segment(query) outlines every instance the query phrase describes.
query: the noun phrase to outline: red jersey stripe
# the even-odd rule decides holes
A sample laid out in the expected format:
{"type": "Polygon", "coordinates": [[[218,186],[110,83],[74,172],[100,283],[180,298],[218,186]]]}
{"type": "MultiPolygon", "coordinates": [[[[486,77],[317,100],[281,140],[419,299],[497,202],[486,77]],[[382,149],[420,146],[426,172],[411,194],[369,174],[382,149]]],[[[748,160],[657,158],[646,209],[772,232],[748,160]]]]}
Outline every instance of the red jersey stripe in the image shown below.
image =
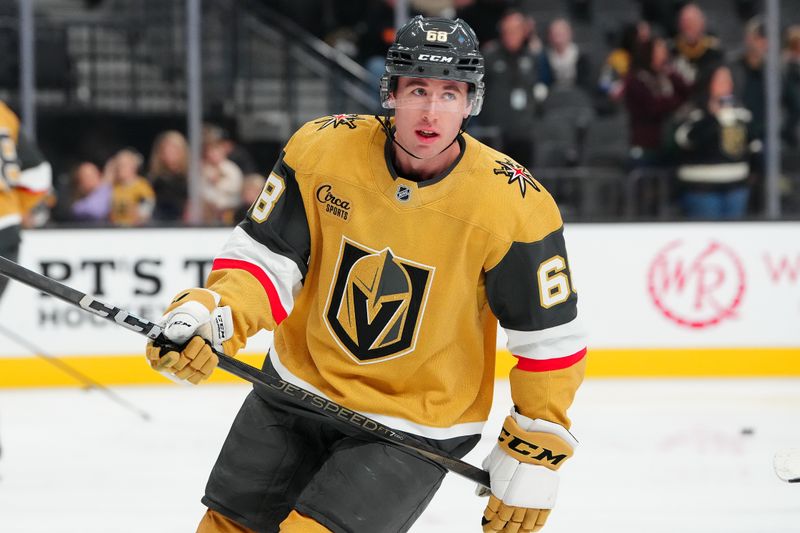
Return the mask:
{"type": "Polygon", "coordinates": [[[215,259],[212,266],[213,271],[225,269],[237,269],[246,271],[255,277],[263,287],[267,295],[269,301],[272,314],[276,324],[280,324],[288,315],[280,300],[277,290],[271,280],[261,268],[251,263],[242,260],[228,259],[215,259]]]}
{"type": "Polygon", "coordinates": [[[584,348],[572,355],[559,358],[540,360],[526,358],[521,356],[515,355],[518,359],[517,368],[524,371],[539,372],[564,369],[569,367],[579,362],[586,354],[587,350],[584,346],[584,348]]]}
{"type": "Polygon", "coordinates": [[[17,191],[23,192],[30,195],[41,195],[46,193],[48,189],[33,189],[22,186],[17,185],[12,188],[17,191]]]}

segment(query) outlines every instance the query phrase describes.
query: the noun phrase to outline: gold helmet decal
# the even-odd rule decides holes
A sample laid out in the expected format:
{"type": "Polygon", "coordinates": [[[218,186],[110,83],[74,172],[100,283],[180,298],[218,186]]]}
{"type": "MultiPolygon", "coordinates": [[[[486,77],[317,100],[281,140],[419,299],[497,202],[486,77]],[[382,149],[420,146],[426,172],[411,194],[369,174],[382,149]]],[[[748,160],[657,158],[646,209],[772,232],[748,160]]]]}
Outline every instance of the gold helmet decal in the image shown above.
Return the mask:
{"type": "Polygon", "coordinates": [[[381,251],[374,250],[344,238],[335,275],[326,307],[325,319],[330,330],[340,347],[359,363],[372,363],[395,358],[413,351],[434,269],[428,266],[398,257],[388,248],[381,251]]]}

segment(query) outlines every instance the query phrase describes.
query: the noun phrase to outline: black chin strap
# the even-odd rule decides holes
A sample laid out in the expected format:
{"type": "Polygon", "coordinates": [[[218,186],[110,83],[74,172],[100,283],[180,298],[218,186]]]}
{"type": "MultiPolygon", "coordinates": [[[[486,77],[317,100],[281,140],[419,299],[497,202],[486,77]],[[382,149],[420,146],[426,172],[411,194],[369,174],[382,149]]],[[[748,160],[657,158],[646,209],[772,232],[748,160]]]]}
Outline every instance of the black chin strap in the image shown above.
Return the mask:
{"type": "MultiPolygon", "coordinates": [[[[390,118],[388,114],[382,116],[374,115],[383,128],[388,138],[403,151],[410,156],[418,160],[428,159],[417,156],[412,153],[396,140],[395,135],[391,128],[390,118]]],[[[458,132],[451,142],[438,153],[428,158],[436,157],[445,151],[456,142],[459,136],[464,133],[471,118],[471,115],[463,120],[458,132]]]]}

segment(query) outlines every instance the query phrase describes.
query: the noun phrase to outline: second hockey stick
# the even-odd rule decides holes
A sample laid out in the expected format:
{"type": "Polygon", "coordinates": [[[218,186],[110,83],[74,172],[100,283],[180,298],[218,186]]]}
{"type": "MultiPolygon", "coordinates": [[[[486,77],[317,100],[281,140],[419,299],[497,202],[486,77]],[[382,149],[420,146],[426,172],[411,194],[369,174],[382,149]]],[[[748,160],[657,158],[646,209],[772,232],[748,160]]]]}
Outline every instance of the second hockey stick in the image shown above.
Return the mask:
{"type": "MultiPolygon", "coordinates": [[[[251,383],[263,386],[279,401],[322,416],[383,441],[415,452],[451,471],[485,487],[490,487],[488,472],[448,454],[408,434],[388,427],[359,413],[346,408],[328,399],[296,386],[218,351],[214,350],[219,359],[220,368],[251,383]]],[[[174,344],[165,337],[160,326],[117,307],[112,306],[8,259],[0,257],[0,274],[29,286],[149,338],[156,344],[165,348],[180,351],[181,347],[174,344]]]]}
{"type": "Polygon", "coordinates": [[[37,357],[47,362],[82,383],[87,390],[97,390],[119,405],[135,413],[144,420],[149,421],[151,418],[147,412],[137,407],[124,399],[109,388],[103,385],[69,365],[62,361],[58,358],[48,354],[29,340],[0,324],[0,333],[17,344],[26,348],[37,357]]]}

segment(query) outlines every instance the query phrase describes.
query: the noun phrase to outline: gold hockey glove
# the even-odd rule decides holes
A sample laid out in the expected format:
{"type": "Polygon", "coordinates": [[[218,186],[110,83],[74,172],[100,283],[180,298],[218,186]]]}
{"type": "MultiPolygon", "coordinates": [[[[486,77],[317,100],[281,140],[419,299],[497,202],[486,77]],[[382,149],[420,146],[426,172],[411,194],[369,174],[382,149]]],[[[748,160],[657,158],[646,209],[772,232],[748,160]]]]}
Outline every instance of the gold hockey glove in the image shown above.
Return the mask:
{"type": "Polygon", "coordinates": [[[159,322],[166,338],[183,348],[179,351],[172,350],[162,354],[162,348],[149,341],[146,348],[146,356],[152,368],[166,375],[195,384],[210,377],[218,362],[218,357],[211,351],[211,346],[222,352],[222,343],[233,336],[233,324],[230,307],[218,307],[220,296],[216,293],[207,289],[197,288],[182,291],[175,297],[159,322]]]}
{"type": "Polygon", "coordinates": [[[534,420],[524,416],[512,409],[511,415],[506,418],[497,443],[492,451],[483,462],[483,468],[489,471],[491,490],[480,488],[478,495],[492,494],[484,512],[482,523],[484,533],[531,533],[541,530],[555,502],[559,480],[557,470],[572,454],[578,443],[570,433],[560,425],[539,419],[534,420]]]}

